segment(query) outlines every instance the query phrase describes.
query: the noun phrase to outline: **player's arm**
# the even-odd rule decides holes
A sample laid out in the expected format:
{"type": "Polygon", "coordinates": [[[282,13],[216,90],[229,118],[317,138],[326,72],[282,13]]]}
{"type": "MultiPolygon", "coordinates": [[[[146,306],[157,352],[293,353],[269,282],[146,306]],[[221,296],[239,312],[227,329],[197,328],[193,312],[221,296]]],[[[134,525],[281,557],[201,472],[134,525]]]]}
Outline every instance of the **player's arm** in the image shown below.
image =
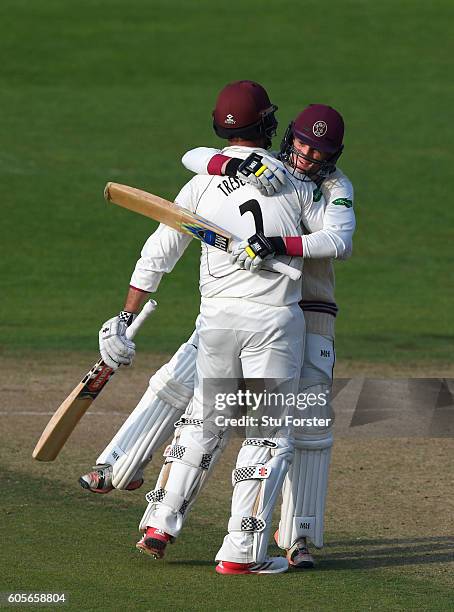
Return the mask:
{"type": "MultiPolygon", "coordinates": [[[[164,274],[171,272],[191,241],[191,237],[183,234],[160,223],[157,229],[147,240],[144,245],[131,277],[130,284],[122,311],[104,323],[99,332],[99,346],[101,355],[104,362],[115,370],[121,365],[130,365],[135,355],[135,344],[125,336],[127,328],[133,321],[150,294],[156,291],[164,274]]],[[[193,186],[190,181],[182,189],[175,200],[178,204],[191,210],[193,199],[193,186]]]]}
{"type": "Polygon", "coordinates": [[[352,254],[352,238],[355,227],[355,217],[353,211],[342,211],[328,204],[324,217],[323,228],[310,234],[300,236],[268,237],[261,233],[252,236],[245,242],[240,243],[232,254],[233,261],[236,261],[235,256],[247,247],[253,252],[254,256],[262,259],[282,255],[315,259],[325,258],[346,259],[352,254]]]}
{"type": "Polygon", "coordinates": [[[321,187],[326,203],[323,219],[323,228],[311,232],[310,218],[305,219],[303,214],[303,222],[310,232],[302,236],[292,237],[284,237],[286,255],[299,256],[314,259],[328,258],[341,259],[347,259],[352,253],[352,240],[356,224],[353,206],[354,197],[352,184],[345,176],[338,172],[336,177],[327,179],[322,183],[321,187]]]}
{"type": "Polygon", "coordinates": [[[328,180],[321,187],[327,203],[323,219],[323,228],[312,233],[301,236],[269,237],[262,234],[257,234],[239,244],[231,256],[231,262],[252,271],[260,269],[263,259],[279,255],[296,256],[315,259],[325,258],[346,259],[352,254],[352,239],[356,224],[353,206],[353,188],[349,180],[343,174],[340,179],[328,180]]]}
{"type": "Polygon", "coordinates": [[[255,152],[251,153],[245,160],[225,155],[218,149],[199,147],[186,152],[182,159],[183,165],[189,170],[197,174],[227,176],[238,179],[251,184],[258,189],[265,195],[272,195],[281,190],[286,181],[286,171],[283,165],[275,159],[269,156],[263,156],[255,152]]]}
{"type": "Polygon", "coordinates": [[[324,214],[322,229],[306,235],[302,236],[302,247],[303,257],[312,258],[325,258],[346,259],[351,256],[353,235],[356,227],[356,221],[353,207],[354,197],[353,188],[349,180],[344,175],[341,180],[328,180],[321,187],[327,203],[324,214]]]}

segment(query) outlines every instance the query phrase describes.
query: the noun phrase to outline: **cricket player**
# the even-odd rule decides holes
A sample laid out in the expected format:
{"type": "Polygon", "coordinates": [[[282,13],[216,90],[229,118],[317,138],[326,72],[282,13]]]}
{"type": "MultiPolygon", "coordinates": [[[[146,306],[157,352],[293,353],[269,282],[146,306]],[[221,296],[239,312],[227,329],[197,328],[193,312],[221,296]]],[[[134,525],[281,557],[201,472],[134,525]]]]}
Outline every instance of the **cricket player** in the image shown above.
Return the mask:
{"type": "MultiPolygon", "coordinates": [[[[324,198],[326,204],[340,208],[343,227],[351,231],[350,237],[344,236],[346,248],[333,252],[332,246],[323,243],[327,235],[315,233],[301,238],[287,238],[283,244],[274,239],[263,242],[261,256],[251,258],[246,249],[248,241],[239,245],[231,259],[252,272],[259,269],[265,257],[277,251],[303,256],[305,261],[302,299],[300,305],[304,312],[306,323],[306,342],[299,391],[323,399],[305,411],[304,416],[310,420],[315,416],[326,422],[321,426],[307,426],[294,429],[294,457],[284,483],[280,525],[275,535],[276,543],[285,550],[290,565],[301,569],[312,568],[315,563],[306,543],[309,538],[317,548],[323,547],[324,517],[333,434],[332,429],[334,418],[330,400],[335,359],[334,340],[334,324],[338,309],[335,302],[333,258],[344,259],[350,255],[351,240],[355,225],[353,209],[353,188],[348,178],[335,166],[343,148],[343,123],[338,113],[323,105],[310,105],[289,124],[277,158],[285,162],[286,171],[301,180],[314,181],[314,199],[324,198]],[[323,123],[337,127],[334,131],[323,133],[323,123]]],[[[200,147],[185,154],[182,161],[187,168],[194,172],[233,175],[241,165],[241,160],[230,158],[218,150],[200,147]]],[[[285,181],[275,160],[266,158],[261,161],[267,166],[266,175],[261,182],[251,177],[250,181],[265,194],[273,193],[285,181]]]]}
{"type": "MultiPolygon", "coordinates": [[[[224,444],[226,427],[218,422],[211,399],[201,392],[206,380],[226,379],[280,379],[279,392],[286,396],[297,393],[304,342],[304,317],[298,304],[301,296],[300,284],[280,275],[271,275],[263,262],[256,282],[251,274],[233,267],[227,255],[205,246],[201,262],[201,312],[199,322],[194,397],[179,426],[156,487],[147,497],[149,504],[140,526],[146,533],[138,545],[142,550],[153,554],[179,533],[209,470],[217,459],[224,444]]],[[[247,438],[240,451],[234,473],[234,490],[228,532],[217,555],[217,572],[225,574],[246,573],[278,573],[287,569],[289,563],[283,557],[270,558],[266,556],[273,507],[293,455],[292,432],[288,425],[277,424],[276,429],[263,438],[247,438]]],[[[324,210],[314,202],[310,182],[290,180],[280,193],[270,197],[262,196],[238,179],[228,182],[218,178],[198,175],[190,181],[176,200],[212,219],[236,235],[244,236],[247,227],[254,227],[255,233],[276,237],[284,243],[284,237],[302,235],[302,227],[321,226],[324,210]],[[184,193],[190,185],[192,191],[184,193]]],[[[229,146],[225,152],[247,159],[251,149],[263,156],[265,141],[259,128],[265,120],[271,121],[275,110],[265,93],[249,82],[240,82],[226,87],[219,96],[214,115],[219,134],[229,137],[229,146]]],[[[252,238],[250,247],[264,241],[252,238]]],[[[302,266],[303,260],[300,256],[294,265],[302,266]]]]}
{"type": "MultiPolygon", "coordinates": [[[[193,377],[194,347],[196,340],[194,335],[177,353],[171,361],[151,378],[150,387],[140,404],[99,459],[97,469],[80,480],[91,490],[104,493],[112,490],[112,485],[122,488],[134,488],[142,484],[141,467],[149,460],[151,451],[165,441],[169,434],[169,426],[181,412],[192,394],[193,377]]],[[[321,259],[314,263],[309,258],[306,263],[313,263],[313,274],[306,275],[304,300],[303,304],[313,332],[310,336],[318,336],[319,342],[325,347],[319,352],[312,341],[312,351],[306,351],[306,363],[311,356],[311,368],[319,378],[324,376],[330,381],[334,354],[332,345],[333,323],[337,308],[332,300],[324,298],[324,292],[328,298],[332,295],[333,284],[332,267],[329,261],[321,259]],[[305,289],[312,286],[312,292],[305,289]],[[320,354],[323,358],[320,364],[320,354]]],[[[307,240],[313,236],[305,236],[297,242],[293,241],[293,248],[305,247],[305,257],[342,257],[349,251],[354,222],[343,220],[344,229],[349,235],[337,242],[331,238],[328,247],[307,240]]],[[[326,488],[326,478],[309,487],[316,499],[306,504],[306,513],[311,515],[308,521],[303,521],[309,536],[319,541],[322,536],[324,495],[326,488]]],[[[321,442],[312,435],[297,444],[303,464],[306,455],[319,458],[325,467],[318,471],[322,474],[327,468],[328,458],[332,436],[328,430],[320,436],[321,442]]],[[[348,179],[331,168],[329,180],[325,179],[321,192],[315,189],[314,199],[336,200],[335,195],[352,196],[348,179]]],[[[312,174],[319,180],[326,166],[318,160],[306,160],[298,153],[288,151],[288,162],[300,166],[302,173],[300,180],[304,180],[304,170],[310,175],[311,168],[318,170],[312,174]]],[[[311,117],[303,114],[295,121],[288,132],[287,145],[298,146],[297,133],[311,117]]],[[[276,185],[276,180],[285,181],[281,168],[274,166],[274,175],[268,170],[260,176],[262,186],[268,190],[274,186],[267,177],[276,185]]],[[[126,351],[122,354],[116,354],[116,368],[121,360],[127,362],[128,356],[126,351]]],[[[133,293],[124,310],[132,309],[137,298],[133,293]]],[[[255,176],[243,177],[239,180],[257,182],[255,176]]],[[[328,237],[333,230],[321,230],[321,236],[328,237]]],[[[312,461],[312,476],[317,473],[316,462],[312,461]]],[[[153,290],[152,285],[143,285],[143,291],[153,290]]],[[[291,519],[293,510],[287,509],[286,515],[291,519]]],[[[320,156],[319,152],[314,148],[312,156],[320,156]]],[[[114,347],[107,345],[111,353],[115,353],[114,347]]],[[[299,554],[300,560],[305,564],[304,555],[299,554]]],[[[228,190],[232,183],[229,178],[230,183],[223,188],[228,190]]],[[[291,528],[298,522],[291,520],[291,528]]],[[[139,285],[144,281],[135,279],[139,285]]],[[[305,540],[302,536],[299,543],[305,540]]],[[[297,515],[302,514],[296,509],[297,515]]],[[[291,548],[289,543],[285,548],[291,548]]]]}

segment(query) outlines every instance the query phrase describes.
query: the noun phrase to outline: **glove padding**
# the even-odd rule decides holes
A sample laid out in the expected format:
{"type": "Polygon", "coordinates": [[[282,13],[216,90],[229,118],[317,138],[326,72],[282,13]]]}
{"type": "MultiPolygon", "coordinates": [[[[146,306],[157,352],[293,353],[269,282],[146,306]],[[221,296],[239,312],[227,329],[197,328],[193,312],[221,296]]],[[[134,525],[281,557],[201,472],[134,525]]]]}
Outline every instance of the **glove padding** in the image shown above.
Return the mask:
{"type": "Polygon", "coordinates": [[[274,245],[263,233],[258,233],[246,240],[242,241],[235,246],[230,255],[230,263],[238,265],[242,269],[248,270],[252,273],[256,272],[260,270],[265,260],[271,258],[275,253],[274,245]]]}
{"type": "Polygon", "coordinates": [[[128,325],[134,317],[131,313],[127,313],[123,310],[119,315],[110,319],[104,323],[99,332],[99,346],[102,359],[108,366],[115,370],[121,365],[130,365],[135,355],[135,343],[131,340],[127,339],[126,332],[128,325]]]}
{"type": "Polygon", "coordinates": [[[239,163],[230,163],[241,161],[234,158],[227,165],[226,170],[226,174],[230,175],[234,171],[236,177],[252,185],[256,188],[264,195],[270,196],[281,191],[286,182],[287,178],[285,169],[273,158],[266,156],[262,156],[256,153],[253,153],[239,163]]]}

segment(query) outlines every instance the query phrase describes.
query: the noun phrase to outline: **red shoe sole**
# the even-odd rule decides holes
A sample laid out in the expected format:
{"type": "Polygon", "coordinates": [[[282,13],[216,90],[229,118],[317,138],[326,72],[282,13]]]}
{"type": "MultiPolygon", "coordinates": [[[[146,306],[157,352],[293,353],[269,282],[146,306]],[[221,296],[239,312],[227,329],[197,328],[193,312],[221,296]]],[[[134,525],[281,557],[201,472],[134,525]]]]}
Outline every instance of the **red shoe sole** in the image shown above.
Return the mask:
{"type": "Polygon", "coordinates": [[[136,544],[136,548],[140,551],[150,556],[155,559],[160,559],[164,557],[165,549],[167,543],[162,541],[155,538],[149,538],[144,539],[144,541],[140,541],[136,544]]]}
{"type": "Polygon", "coordinates": [[[111,492],[114,488],[113,486],[103,489],[99,489],[91,488],[87,482],[81,477],[80,479],[79,477],[79,483],[81,486],[83,488],[90,491],[90,492],[98,494],[106,494],[111,492]]]}
{"type": "Polygon", "coordinates": [[[143,479],[135,481],[134,481],[129,484],[126,488],[125,490],[130,491],[131,491],[135,490],[139,488],[143,485],[144,481],[143,479]]]}
{"type": "Polygon", "coordinates": [[[216,567],[215,569],[218,574],[227,575],[238,575],[251,574],[254,572],[252,572],[247,568],[237,568],[225,567],[219,563],[216,567]]]}

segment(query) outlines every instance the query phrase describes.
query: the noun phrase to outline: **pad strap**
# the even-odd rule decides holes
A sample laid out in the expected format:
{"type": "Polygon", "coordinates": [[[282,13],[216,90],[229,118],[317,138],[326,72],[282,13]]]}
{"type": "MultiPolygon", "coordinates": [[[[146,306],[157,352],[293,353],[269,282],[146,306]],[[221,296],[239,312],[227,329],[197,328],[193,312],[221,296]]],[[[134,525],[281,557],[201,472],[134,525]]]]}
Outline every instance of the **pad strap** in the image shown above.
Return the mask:
{"type": "Polygon", "coordinates": [[[233,470],[232,475],[232,485],[235,486],[239,482],[247,480],[256,479],[262,480],[268,478],[271,472],[271,468],[262,464],[256,465],[237,468],[233,470]]]}
{"type": "Polygon", "coordinates": [[[181,410],[184,411],[193,395],[193,389],[188,387],[182,383],[175,379],[175,373],[170,373],[163,367],[150,380],[150,386],[153,391],[160,399],[181,410]]]}
{"type": "Polygon", "coordinates": [[[203,419],[195,419],[183,416],[181,419],[174,423],[174,427],[179,427],[187,425],[203,425],[203,419]]]}
{"type": "Polygon", "coordinates": [[[161,489],[156,489],[149,492],[145,495],[145,498],[148,503],[162,503],[174,509],[179,508],[178,512],[183,515],[185,512],[189,503],[185,498],[173,492],[160,488],[161,489]]]}
{"type": "Polygon", "coordinates": [[[259,532],[264,530],[266,526],[266,522],[264,520],[254,516],[246,516],[234,515],[229,519],[228,528],[228,532],[236,531],[255,532],[259,532]]]}
{"type": "Polygon", "coordinates": [[[212,457],[212,453],[203,453],[197,450],[189,448],[179,444],[171,445],[166,448],[163,456],[169,459],[175,459],[180,460],[186,464],[196,468],[208,470],[210,466],[212,457]]]}
{"type": "Polygon", "coordinates": [[[271,448],[277,448],[277,443],[273,442],[272,441],[267,439],[253,438],[247,438],[242,444],[242,446],[248,446],[248,445],[264,447],[271,448]]]}

